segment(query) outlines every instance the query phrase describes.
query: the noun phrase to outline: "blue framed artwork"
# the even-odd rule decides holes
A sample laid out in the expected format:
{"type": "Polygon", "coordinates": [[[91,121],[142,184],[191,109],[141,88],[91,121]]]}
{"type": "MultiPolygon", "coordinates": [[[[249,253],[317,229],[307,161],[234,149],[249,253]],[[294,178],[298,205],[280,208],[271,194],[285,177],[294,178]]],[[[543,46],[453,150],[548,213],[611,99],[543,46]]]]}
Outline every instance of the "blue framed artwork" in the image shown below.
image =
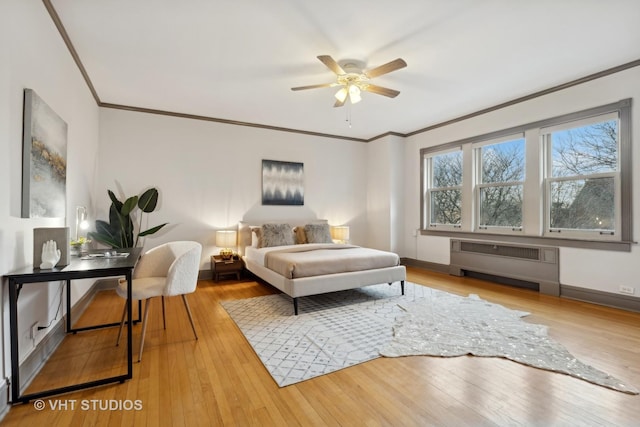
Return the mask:
{"type": "Polygon", "coordinates": [[[262,160],[262,205],[304,205],[304,170],[303,163],[268,160],[262,160]]]}
{"type": "Polygon", "coordinates": [[[23,143],[22,207],[21,212],[22,218],[62,218],[66,216],[67,124],[31,89],[24,89],[23,143]]]}

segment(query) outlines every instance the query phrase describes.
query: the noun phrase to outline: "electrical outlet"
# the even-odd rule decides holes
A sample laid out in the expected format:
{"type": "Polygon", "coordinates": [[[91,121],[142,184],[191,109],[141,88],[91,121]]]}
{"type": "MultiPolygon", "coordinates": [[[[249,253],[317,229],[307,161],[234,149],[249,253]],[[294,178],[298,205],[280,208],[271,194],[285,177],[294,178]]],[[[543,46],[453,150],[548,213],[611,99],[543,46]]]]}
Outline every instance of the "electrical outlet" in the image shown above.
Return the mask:
{"type": "Polygon", "coordinates": [[[30,332],[30,337],[32,340],[35,339],[38,329],[38,322],[36,321],[31,325],[30,332]]]}
{"type": "Polygon", "coordinates": [[[619,292],[621,293],[628,294],[632,295],[635,294],[635,288],[630,286],[621,286],[623,285],[619,286],[619,292]]]}

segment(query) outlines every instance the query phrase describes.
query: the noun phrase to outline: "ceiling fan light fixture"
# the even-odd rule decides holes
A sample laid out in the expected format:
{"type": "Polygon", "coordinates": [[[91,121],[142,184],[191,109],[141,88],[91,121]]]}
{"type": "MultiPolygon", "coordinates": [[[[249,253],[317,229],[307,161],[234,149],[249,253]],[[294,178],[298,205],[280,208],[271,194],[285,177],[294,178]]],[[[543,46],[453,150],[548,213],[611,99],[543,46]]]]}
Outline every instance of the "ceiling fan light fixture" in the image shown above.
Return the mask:
{"type": "Polygon", "coordinates": [[[349,93],[346,87],[343,87],[334,95],[336,99],[342,103],[344,103],[349,93]]]}
{"type": "Polygon", "coordinates": [[[348,90],[351,103],[354,104],[359,102],[362,100],[361,95],[361,91],[359,87],[354,85],[350,85],[348,90]]]}
{"type": "Polygon", "coordinates": [[[334,107],[343,107],[348,97],[352,105],[362,101],[361,92],[364,91],[384,96],[391,98],[395,98],[400,92],[396,90],[375,85],[370,83],[371,79],[391,72],[406,67],[407,63],[403,59],[399,58],[374,68],[362,71],[363,64],[358,61],[344,61],[342,66],[329,55],[320,55],[317,58],[336,75],[336,81],[332,83],[317,84],[290,88],[294,91],[339,86],[340,88],[334,95],[337,101],[335,102],[334,107]]]}

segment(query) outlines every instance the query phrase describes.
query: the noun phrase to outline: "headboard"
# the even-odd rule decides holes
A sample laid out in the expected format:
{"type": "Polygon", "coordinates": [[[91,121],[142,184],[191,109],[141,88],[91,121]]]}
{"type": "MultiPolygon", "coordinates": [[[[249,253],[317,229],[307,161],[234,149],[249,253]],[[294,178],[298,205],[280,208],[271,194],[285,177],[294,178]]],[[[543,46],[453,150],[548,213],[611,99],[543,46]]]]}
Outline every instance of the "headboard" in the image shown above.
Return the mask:
{"type": "Polygon", "coordinates": [[[297,219],[293,220],[275,220],[253,221],[240,221],[238,228],[238,252],[241,257],[245,254],[245,248],[252,245],[252,234],[251,227],[257,227],[267,223],[288,224],[293,228],[299,226],[303,226],[307,224],[327,224],[329,220],[321,219],[297,219]]]}

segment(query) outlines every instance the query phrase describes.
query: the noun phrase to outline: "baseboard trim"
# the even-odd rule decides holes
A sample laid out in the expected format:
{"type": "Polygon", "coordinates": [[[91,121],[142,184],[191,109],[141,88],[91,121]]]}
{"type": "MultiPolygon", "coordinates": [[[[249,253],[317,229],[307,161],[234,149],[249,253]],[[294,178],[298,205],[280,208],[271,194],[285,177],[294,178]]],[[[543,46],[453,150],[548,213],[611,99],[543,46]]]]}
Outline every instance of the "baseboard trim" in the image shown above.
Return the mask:
{"type": "Polygon", "coordinates": [[[403,257],[400,261],[402,265],[420,268],[431,271],[448,274],[449,272],[449,266],[444,264],[435,263],[408,258],[403,257]]]}
{"type": "Polygon", "coordinates": [[[210,269],[206,269],[208,270],[199,270],[198,279],[199,280],[212,280],[213,278],[213,271],[210,269]]]}
{"type": "MultiPolygon", "coordinates": [[[[116,289],[119,283],[120,278],[105,278],[101,279],[97,279],[94,284],[95,291],[93,295],[94,297],[96,292],[107,290],[111,290],[116,289]]],[[[75,312],[74,317],[75,319],[75,312]]]]}
{"type": "MultiPolygon", "coordinates": [[[[559,293],[559,297],[570,299],[591,303],[634,312],[640,312],[640,298],[608,292],[560,284],[559,293]]],[[[449,265],[434,263],[408,258],[401,258],[401,263],[404,265],[423,269],[436,272],[449,274],[449,265]]]]}
{"type": "Polygon", "coordinates": [[[593,303],[600,305],[627,310],[629,311],[640,312],[640,298],[596,290],[581,288],[575,286],[565,285],[561,285],[561,297],[581,301],[593,303]]]}

